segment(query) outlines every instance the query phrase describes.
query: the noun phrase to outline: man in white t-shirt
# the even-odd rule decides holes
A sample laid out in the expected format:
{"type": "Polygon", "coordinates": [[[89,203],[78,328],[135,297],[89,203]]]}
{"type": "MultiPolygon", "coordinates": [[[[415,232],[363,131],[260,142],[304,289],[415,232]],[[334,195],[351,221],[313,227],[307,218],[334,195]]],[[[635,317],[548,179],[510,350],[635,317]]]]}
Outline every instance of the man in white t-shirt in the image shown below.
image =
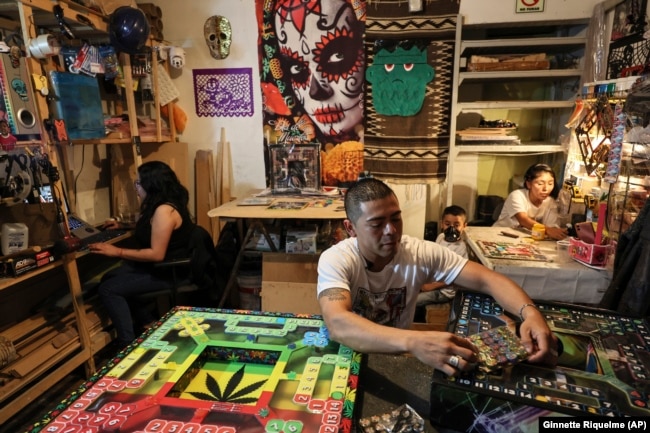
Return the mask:
{"type": "Polygon", "coordinates": [[[455,283],[460,286],[490,295],[507,311],[519,315],[522,320],[520,331],[522,342],[530,354],[529,361],[554,365],[557,361],[556,341],[542,316],[526,293],[510,279],[456,254],[438,244],[402,234],[403,224],[399,202],[393,191],[383,182],[374,178],[366,178],[359,181],[348,190],[345,199],[346,218],[344,225],[350,237],[324,251],[319,259],[317,293],[322,314],[332,339],[357,351],[365,353],[410,353],[425,363],[451,376],[475,368],[477,349],[466,339],[448,332],[410,330],[418,294],[424,284],[442,281],[447,284],[455,283]]]}

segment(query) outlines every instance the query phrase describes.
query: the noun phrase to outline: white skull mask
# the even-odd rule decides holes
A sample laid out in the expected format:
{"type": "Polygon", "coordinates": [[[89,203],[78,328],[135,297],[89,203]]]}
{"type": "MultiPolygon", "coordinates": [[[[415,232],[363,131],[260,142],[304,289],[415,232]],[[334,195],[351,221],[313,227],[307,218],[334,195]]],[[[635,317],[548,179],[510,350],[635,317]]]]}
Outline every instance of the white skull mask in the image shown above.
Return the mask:
{"type": "Polygon", "coordinates": [[[218,59],[224,59],[229,56],[232,39],[232,32],[231,25],[228,19],[222,16],[212,16],[207,19],[204,25],[204,33],[207,45],[213,58],[218,59]]]}

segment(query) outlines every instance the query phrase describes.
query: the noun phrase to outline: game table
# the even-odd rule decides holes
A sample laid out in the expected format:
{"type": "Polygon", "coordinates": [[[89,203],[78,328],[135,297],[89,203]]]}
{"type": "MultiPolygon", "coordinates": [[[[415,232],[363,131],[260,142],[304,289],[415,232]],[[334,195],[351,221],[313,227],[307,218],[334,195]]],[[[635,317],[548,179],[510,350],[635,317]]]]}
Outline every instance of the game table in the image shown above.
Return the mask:
{"type": "Polygon", "coordinates": [[[350,431],[355,400],[361,355],[344,346],[331,341],[322,320],[314,316],[184,307],[175,307],[160,320],[156,326],[125,349],[33,428],[32,432],[65,433],[69,432],[90,433],[109,431],[113,432],[208,433],[265,432],[272,433],[327,432],[350,431]]]}
{"type": "Polygon", "coordinates": [[[378,355],[364,356],[330,340],[321,318],[317,316],[187,307],[175,307],[150,330],[117,355],[86,382],[57,405],[41,420],[33,425],[30,432],[64,433],[133,432],[233,433],[252,432],[276,433],[327,432],[352,432],[360,418],[387,413],[404,404],[409,404],[427,423],[429,380],[432,370],[413,357],[397,355],[378,355]],[[368,380],[359,384],[361,368],[368,372],[368,380]]]}
{"type": "MultiPolygon", "coordinates": [[[[437,371],[433,373],[430,403],[430,421],[436,425],[460,431],[538,432],[539,417],[600,416],[619,421],[629,417],[646,418],[650,416],[650,327],[645,319],[629,317],[612,311],[554,302],[538,302],[537,306],[558,340],[559,363],[554,367],[524,362],[510,364],[491,372],[473,371],[452,379],[437,371]]],[[[452,306],[447,330],[463,337],[484,333],[488,329],[504,326],[517,328],[519,320],[506,313],[491,297],[473,292],[458,292],[452,306]]],[[[510,359],[508,353],[500,352],[506,359],[510,359]]]]}
{"type": "Polygon", "coordinates": [[[559,257],[555,240],[533,241],[529,234],[518,230],[501,227],[468,226],[463,233],[463,238],[466,242],[471,256],[488,268],[507,276],[521,286],[532,299],[598,305],[611,280],[611,270],[593,268],[569,258],[568,260],[559,257]],[[499,251],[505,251],[501,246],[526,245],[533,247],[545,257],[541,260],[528,254],[529,252],[522,250],[517,252],[518,256],[510,250],[511,254],[499,256],[499,251]],[[518,236],[515,238],[503,235],[502,232],[518,236]],[[495,248],[491,251],[486,251],[486,246],[495,248]]]}

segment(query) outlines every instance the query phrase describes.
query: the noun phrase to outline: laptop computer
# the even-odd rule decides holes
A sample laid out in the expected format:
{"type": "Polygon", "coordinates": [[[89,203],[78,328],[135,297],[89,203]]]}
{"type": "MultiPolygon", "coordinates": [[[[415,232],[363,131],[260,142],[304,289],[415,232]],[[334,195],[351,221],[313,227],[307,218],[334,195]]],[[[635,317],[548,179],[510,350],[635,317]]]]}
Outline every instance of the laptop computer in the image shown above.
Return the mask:
{"type": "MultiPolygon", "coordinates": [[[[101,231],[91,224],[85,221],[71,212],[70,209],[65,192],[61,191],[57,191],[57,195],[61,195],[61,199],[63,203],[65,211],[67,215],[68,227],[71,234],[76,237],[82,239],[89,237],[96,234],[101,233],[101,231]]],[[[38,187],[42,201],[47,202],[54,202],[54,196],[51,184],[45,184],[38,187]]]]}

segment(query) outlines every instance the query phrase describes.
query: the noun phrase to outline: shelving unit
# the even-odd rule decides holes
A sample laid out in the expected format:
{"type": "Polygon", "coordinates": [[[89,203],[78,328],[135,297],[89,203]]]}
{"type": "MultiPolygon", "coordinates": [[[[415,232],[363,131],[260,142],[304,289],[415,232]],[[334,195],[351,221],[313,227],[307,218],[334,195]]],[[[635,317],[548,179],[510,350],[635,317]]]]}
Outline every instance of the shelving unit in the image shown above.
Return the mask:
{"type": "MultiPolygon", "coordinates": [[[[84,366],[88,376],[95,371],[94,355],[112,340],[107,322],[93,305],[84,299],[82,287],[86,271],[102,260],[95,256],[91,258],[87,253],[72,252],[62,256],[59,260],[16,278],[0,279],[0,300],[18,302],[21,289],[38,292],[39,288],[55,280],[68,288],[72,312],[52,321],[40,314],[21,317],[2,328],[0,334],[21,346],[18,360],[0,368],[0,372],[8,375],[0,379],[0,425],[6,421],[45,391],[80,366],[84,366]],[[79,269],[78,260],[84,261],[84,269],[79,269]]],[[[98,42],[103,37],[108,43],[108,19],[100,13],[67,0],[52,1],[48,0],[14,0],[0,2],[0,24],[21,26],[24,43],[42,32],[57,34],[61,31],[52,10],[56,4],[62,7],[66,23],[70,25],[76,38],[98,42]]],[[[173,119],[173,102],[169,108],[169,134],[164,134],[160,114],[160,102],[156,91],[159,80],[157,67],[152,67],[156,132],[150,136],[140,136],[137,124],[137,106],[133,91],[124,90],[126,111],[129,115],[130,138],[112,137],[90,140],[73,140],[70,145],[101,144],[129,148],[128,164],[123,167],[123,176],[134,176],[136,167],[142,162],[141,144],[145,145],[147,151],[169,143],[177,144],[173,119]]],[[[41,139],[39,143],[46,150],[53,165],[67,167],[66,152],[62,152],[63,161],[58,160],[57,144],[51,141],[41,121],[50,115],[47,99],[35,92],[34,100],[41,139]]],[[[28,54],[26,64],[29,73],[44,74],[56,67],[48,60],[38,60],[28,54]]],[[[121,55],[120,60],[124,75],[125,89],[134,89],[129,55],[121,55]]],[[[157,49],[152,49],[152,65],[157,64],[157,49]]],[[[68,197],[71,198],[71,185],[67,183],[68,197]]],[[[185,156],[181,163],[184,170],[187,160],[185,156]]],[[[31,142],[18,145],[30,145],[35,144],[31,142]]]]}
{"type": "Polygon", "coordinates": [[[578,91],[582,72],[581,65],[586,44],[586,21],[574,21],[547,23],[530,22],[507,27],[482,25],[464,26],[462,16],[457,25],[451,113],[450,142],[446,204],[460,204],[473,216],[478,188],[490,183],[482,194],[507,195],[509,182],[513,167],[527,165],[532,156],[553,159],[567,150],[561,142],[564,124],[574,108],[574,98],[578,91]],[[467,117],[467,113],[477,113],[486,120],[508,120],[516,123],[519,141],[462,141],[456,132],[468,126],[467,117]],[[550,63],[550,69],[528,70],[500,70],[470,71],[468,67],[472,56],[499,58],[523,56],[543,52],[550,63]],[[502,178],[486,181],[477,173],[481,164],[490,157],[493,164],[503,163],[507,167],[491,170],[502,178]]]}

